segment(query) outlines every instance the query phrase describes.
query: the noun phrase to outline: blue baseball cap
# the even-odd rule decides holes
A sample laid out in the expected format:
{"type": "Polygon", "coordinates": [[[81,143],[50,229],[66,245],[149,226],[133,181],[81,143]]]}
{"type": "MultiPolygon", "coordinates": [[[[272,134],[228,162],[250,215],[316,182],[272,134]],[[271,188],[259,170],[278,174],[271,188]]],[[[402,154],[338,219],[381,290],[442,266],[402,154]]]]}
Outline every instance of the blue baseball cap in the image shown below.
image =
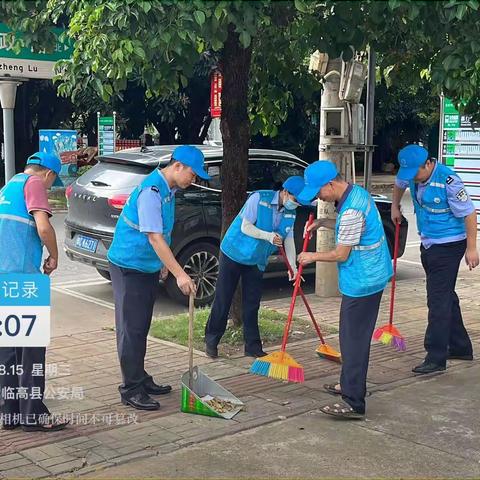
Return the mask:
{"type": "Polygon", "coordinates": [[[298,196],[302,191],[305,185],[304,180],[302,176],[290,176],[283,184],[283,188],[284,188],[291,194],[297,198],[298,196]]]}
{"type": "Polygon", "coordinates": [[[211,178],[204,169],[204,156],[201,150],[194,146],[190,145],[183,145],[175,148],[172,154],[172,159],[178,161],[187,166],[191,167],[195,174],[199,177],[205,180],[209,180],[211,178]]]}
{"type": "Polygon", "coordinates": [[[400,180],[409,181],[415,177],[420,167],[423,166],[428,158],[428,151],[424,148],[418,145],[413,144],[405,147],[398,152],[398,159],[400,167],[396,177],[400,180]]]}
{"type": "Polygon", "coordinates": [[[309,205],[316,196],[321,188],[337,177],[338,173],[335,164],[328,160],[324,160],[322,161],[316,161],[307,167],[304,173],[305,186],[299,196],[296,197],[299,202],[305,205],[309,205]]]}
{"type": "Polygon", "coordinates": [[[62,164],[60,160],[57,156],[52,153],[42,152],[37,152],[30,156],[27,160],[27,165],[39,165],[43,167],[47,168],[53,171],[56,175],[56,179],[52,186],[56,186],[60,187],[65,186],[60,178],[60,173],[62,164]]]}

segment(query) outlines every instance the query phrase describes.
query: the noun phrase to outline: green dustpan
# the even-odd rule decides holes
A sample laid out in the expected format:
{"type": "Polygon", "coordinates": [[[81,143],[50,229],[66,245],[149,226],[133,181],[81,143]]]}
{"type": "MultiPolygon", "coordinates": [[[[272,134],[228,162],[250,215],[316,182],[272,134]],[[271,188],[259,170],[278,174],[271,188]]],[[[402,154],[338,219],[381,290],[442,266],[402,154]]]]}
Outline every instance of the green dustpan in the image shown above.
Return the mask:
{"type": "Polygon", "coordinates": [[[193,329],[194,307],[194,296],[190,294],[189,307],[189,370],[182,375],[182,387],[181,412],[231,419],[243,408],[244,404],[230,392],[216,382],[205,374],[201,372],[198,368],[193,366],[193,329]],[[206,402],[213,399],[226,401],[236,407],[225,412],[219,411],[214,408],[206,402]]]}

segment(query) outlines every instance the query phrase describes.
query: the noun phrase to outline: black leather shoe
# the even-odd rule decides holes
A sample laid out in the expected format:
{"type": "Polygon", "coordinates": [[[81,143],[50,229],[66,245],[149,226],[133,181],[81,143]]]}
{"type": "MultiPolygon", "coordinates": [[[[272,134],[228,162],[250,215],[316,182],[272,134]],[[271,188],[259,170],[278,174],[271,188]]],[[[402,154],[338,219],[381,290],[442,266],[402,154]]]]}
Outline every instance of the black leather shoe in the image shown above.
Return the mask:
{"type": "Polygon", "coordinates": [[[472,361],[473,359],[473,354],[469,354],[463,355],[462,354],[458,355],[453,353],[449,353],[447,358],[450,360],[459,360],[472,361]]]}
{"type": "Polygon", "coordinates": [[[135,394],[129,397],[122,397],[121,400],[124,405],[131,406],[139,410],[156,410],[160,408],[160,403],[153,399],[147,394],[143,391],[135,394]]]}
{"type": "Polygon", "coordinates": [[[429,362],[424,361],[423,363],[417,366],[412,369],[412,372],[418,374],[428,374],[447,370],[445,366],[444,366],[429,362]]]}
{"type": "Polygon", "coordinates": [[[260,358],[265,356],[268,355],[267,353],[262,350],[258,352],[251,352],[245,351],[245,356],[257,358],[260,358]]]}
{"type": "Polygon", "coordinates": [[[172,388],[170,385],[159,385],[154,382],[153,379],[149,378],[143,384],[144,389],[147,394],[152,395],[162,395],[167,394],[171,392],[172,388]]]}
{"type": "Polygon", "coordinates": [[[207,356],[214,359],[218,358],[218,348],[215,346],[210,345],[206,344],[205,348],[205,352],[207,356]]]}

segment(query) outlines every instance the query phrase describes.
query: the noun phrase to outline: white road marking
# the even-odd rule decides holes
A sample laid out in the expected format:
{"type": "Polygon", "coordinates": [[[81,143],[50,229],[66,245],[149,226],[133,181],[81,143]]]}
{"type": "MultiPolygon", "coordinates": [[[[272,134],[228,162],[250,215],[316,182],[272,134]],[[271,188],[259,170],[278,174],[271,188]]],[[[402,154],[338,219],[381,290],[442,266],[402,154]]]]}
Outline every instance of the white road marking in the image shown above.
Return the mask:
{"type": "Polygon", "coordinates": [[[423,266],[421,262],[412,261],[403,259],[404,258],[399,258],[398,261],[399,262],[410,264],[418,266],[423,266]]]}
{"type": "Polygon", "coordinates": [[[96,285],[106,283],[111,283],[105,279],[100,279],[102,278],[94,277],[88,278],[81,280],[72,280],[64,281],[52,282],[52,286],[66,286],[64,287],[71,286],[81,286],[96,285]]]}
{"type": "Polygon", "coordinates": [[[77,292],[75,292],[67,288],[57,287],[59,286],[53,286],[52,290],[60,293],[68,295],[72,297],[92,303],[102,307],[105,307],[114,310],[115,306],[113,303],[101,300],[94,297],[77,292]]]}

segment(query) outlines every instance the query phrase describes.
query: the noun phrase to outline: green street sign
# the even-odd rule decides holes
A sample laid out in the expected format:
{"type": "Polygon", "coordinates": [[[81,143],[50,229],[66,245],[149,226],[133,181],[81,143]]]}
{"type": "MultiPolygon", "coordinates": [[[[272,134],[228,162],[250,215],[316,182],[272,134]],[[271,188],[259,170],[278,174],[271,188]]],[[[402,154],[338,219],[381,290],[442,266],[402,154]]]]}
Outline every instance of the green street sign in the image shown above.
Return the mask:
{"type": "MultiPolygon", "coordinates": [[[[73,44],[69,41],[61,41],[60,37],[64,30],[57,28],[51,28],[57,39],[57,42],[53,52],[49,53],[41,50],[37,52],[30,48],[23,47],[17,54],[10,46],[11,45],[7,40],[7,36],[13,31],[6,25],[0,22],[0,77],[7,76],[21,78],[30,78],[49,79],[53,78],[54,65],[59,60],[70,58],[73,52],[73,44]]],[[[21,38],[23,34],[15,32],[15,38],[21,38]]]]}
{"type": "Polygon", "coordinates": [[[100,117],[99,120],[99,125],[109,125],[113,126],[114,124],[114,120],[113,116],[108,116],[110,117],[100,117]]]}
{"type": "MultiPolygon", "coordinates": [[[[441,101],[441,110],[440,114],[441,122],[441,129],[439,137],[439,153],[442,163],[453,169],[465,183],[466,189],[468,193],[472,198],[476,210],[480,213],[480,132],[478,128],[474,128],[471,123],[471,117],[463,113],[461,114],[450,99],[443,97],[441,101]]],[[[477,212],[477,229],[480,225],[480,216],[477,212]]]]}
{"type": "Polygon", "coordinates": [[[98,151],[99,155],[103,155],[113,153],[115,152],[115,141],[116,137],[115,126],[115,111],[113,116],[109,116],[101,117],[99,113],[97,113],[98,141],[98,151]]]}

